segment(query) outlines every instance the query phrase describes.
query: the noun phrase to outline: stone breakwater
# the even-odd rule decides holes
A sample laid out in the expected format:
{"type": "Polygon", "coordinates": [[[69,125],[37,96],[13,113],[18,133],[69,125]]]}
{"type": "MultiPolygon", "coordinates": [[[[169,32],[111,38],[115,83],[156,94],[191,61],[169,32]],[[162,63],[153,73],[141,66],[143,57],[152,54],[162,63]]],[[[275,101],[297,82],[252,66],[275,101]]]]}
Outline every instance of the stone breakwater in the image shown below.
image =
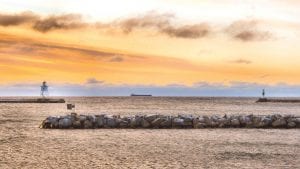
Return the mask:
{"type": "Polygon", "coordinates": [[[229,115],[219,116],[215,115],[209,116],[181,115],[174,116],[158,115],[140,115],[130,116],[108,115],[104,114],[98,115],[78,115],[75,113],[71,113],[70,115],[54,117],[52,116],[48,117],[44,120],[40,126],[40,128],[55,129],[83,129],[106,128],[300,128],[300,116],[286,115],[284,116],[279,114],[269,115],[229,115]]]}

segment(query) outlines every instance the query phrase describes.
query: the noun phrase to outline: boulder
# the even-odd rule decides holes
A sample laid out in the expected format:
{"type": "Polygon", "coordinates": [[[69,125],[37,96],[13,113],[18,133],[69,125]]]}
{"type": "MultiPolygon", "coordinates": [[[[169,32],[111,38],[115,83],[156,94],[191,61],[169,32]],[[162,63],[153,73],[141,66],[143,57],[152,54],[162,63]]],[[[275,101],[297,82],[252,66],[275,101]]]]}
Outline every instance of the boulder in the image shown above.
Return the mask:
{"type": "Polygon", "coordinates": [[[272,119],[269,117],[262,117],[260,122],[259,125],[260,128],[265,128],[270,127],[272,123],[272,119]]]}
{"type": "Polygon", "coordinates": [[[75,128],[82,128],[82,126],[80,120],[75,120],[74,122],[73,120],[72,126],[75,128]]]}
{"type": "Polygon", "coordinates": [[[130,120],[130,126],[131,128],[135,128],[139,126],[138,125],[137,121],[135,117],[132,117],[130,120]]]}
{"type": "Polygon", "coordinates": [[[141,127],[142,120],[145,118],[142,116],[136,115],[135,118],[136,123],[136,127],[141,127]]]}
{"type": "Polygon", "coordinates": [[[252,123],[251,120],[252,119],[248,116],[240,116],[239,118],[240,124],[243,128],[244,127],[252,123]]]}
{"type": "Polygon", "coordinates": [[[240,121],[236,118],[232,119],[231,118],[230,124],[231,122],[231,127],[240,127],[240,121]]]}
{"type": "Polygon", "coordinates": [[[215,122],[218,122],[220,118],[219,116],[215,115],[213,115],[213,117],[212,115],[210,119],[215,122]]]}
{"type": "Polygon", "coordinates": [[[62,129],[67,128],[71,128],[72,126],[72,122],[70,118],[63,118],[59,120],[58,124],[59,128],[64,128],[62,129]]]}
{"type": "Polygon", "coordinates": [[[111,128],[115,128],[119,125],[118,124],[115,118],[106,118],[106,123],[105,127],[111,128]]]}
{"type": "Polygon", "coordinates": [[[262,123],[260,123],[262,118],[260,117],[262,116],[252,116],[252,126],[250,127],[260,128],[261,124],[262,123]]]}
{"type": "Polygon", "coordinates": [[[199,122],[195,124],[194,123],[194,128],[205,128],[206,126],[206,124],[204,123],[199,122]]]}
{"type": "Polygon", "coordinates": [[[210,117],[206,116],[203,116],[204,120],[204,122],[208,128],[209,127],[212,126],[212,119],[211,121],[210,117]]]}
{"type": "Polygon", "coordinates": [[[183,127],[184,125],[184,119],[178,118],[174,118],[172,123],[173,125],[173,127],[183,127]]]}
{"type": "Polygon", "coordinates": [[[52,116],[48,117],[47,118],[44,122],[44,125],[46,125],[42,128],[58,128],[58,124],[59,120],[57,117],[50,117],[52,116]]]}
{"type": "Polygon", "coordinates": [[[296,123],[296,127],[299,128],[300,128],[300,118],[299,117],[295,118],[295,121],[294,122],[296,123]]]}
{"type": "Polygon", "coordinates": [[[161,127],[164,128],[171,128],[172,126],[172,118],[170,117],[167,117],[163,118],[163,120],[160,124],[161,127]]]}
{"type": "Polygon", "coordinates": [[[86,116],[84,115],[80,115],[79,118],[80,122],[83,124],[86,119],[86,116]]]}
{"type": "Polygon", "coordinates": [[[214,128],[219,127],[219,122],[215,121],[211,121],[210,126],[210,127],[214,128]]]}
{"type": "Polygon", "coordinates": [[[275,115],[271,115],[271,119],[273,122],[283,117],[281,116],[283,115],[277,114],[273,114],[275,115]]]}
{"type": "Polygon", "coordinates": [[[93,125],[91,121],[89,120],[85,120],[83,124],[83,127],[86,129],[93,128],[93,125]]]}
{"type": "Polygon", "coordinates": [[[272,126],[276,128],[286,127],[287,122],[286,121],[284,118],[278,118],[277,120],[273,121],[272,126]]]}
{"type": "Polygon", "coordinates": [[[141,124],[143,128],[147,128],[151,126],[151,125],[146,119],[142,119],[142,120],[141,124]]]}
{"type": "Polygon", "coordinates": [[[230,127],[230,119],[225,118],[221,117],[223,118],[219,118],[218,121],[218,127],[221,128],[230,127]]]}
{"type": "Polygon", "coordinates": [[[152,127],[157,128],[161,127],[160,126],[160,123],[164,121],[163,120],[162,118],[157,118],[151,122],[152,127]]]}
{"type": "Polygon", "coordinates": [[[290,128],[295,128],[296,127],[296,123],[292,121],[290,121],[289,123],[288,121],[287,127],[290,128]]]}
{"type": "Polygon", "coordinates": [[[119,122],[119,127],[122,128],[127,128],[129,125],[128,121],[122,120],[119,122]]]}
{"type": "Polygon", "coordinates": [[[202,117],[198,117],[198,122],[203,123],[205,123],[205,119],[202,117]]]}
{"type": "Polygon", "coordinates": [[[185,122],[192,122],[194,118],[192,115],[179,115],[178,117],[182,119],[184,119],[185,122]]]}
{"type": "Polygon", "coordinates": [[[96,116],[92,115],[90,115],[86,117],[88,121],[89,120],[93,125],[96,123],[96,116]]]}
{"type": "Polygon", "coordinates": [[[104,116],[99,115],[101,116],[96,116],[95,122],[95,126],[96,128],[100,128],[104,127],[105,122],[104,121],[104,116]]]}
{"type": "Polygon", "coordinates": [[[144,116],[144,119],[148,121],[150,123],[157,118],[157,115],[151,114],[152,115],[148,115],[144,116]]]}

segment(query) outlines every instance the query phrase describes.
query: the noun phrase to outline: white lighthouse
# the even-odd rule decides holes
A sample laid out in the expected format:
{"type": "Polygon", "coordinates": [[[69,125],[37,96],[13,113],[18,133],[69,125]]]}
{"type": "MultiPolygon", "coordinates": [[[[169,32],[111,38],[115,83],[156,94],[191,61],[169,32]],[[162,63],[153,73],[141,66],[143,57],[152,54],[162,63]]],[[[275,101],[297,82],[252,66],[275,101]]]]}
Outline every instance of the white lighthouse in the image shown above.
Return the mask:
{"type": "Polygon", "coordinates": [[[48,86],[45,80],[42,84],[41,88],[41,92],[40,93],[42,97],[45,97],[49,95],[48,88],[48,86]]]}

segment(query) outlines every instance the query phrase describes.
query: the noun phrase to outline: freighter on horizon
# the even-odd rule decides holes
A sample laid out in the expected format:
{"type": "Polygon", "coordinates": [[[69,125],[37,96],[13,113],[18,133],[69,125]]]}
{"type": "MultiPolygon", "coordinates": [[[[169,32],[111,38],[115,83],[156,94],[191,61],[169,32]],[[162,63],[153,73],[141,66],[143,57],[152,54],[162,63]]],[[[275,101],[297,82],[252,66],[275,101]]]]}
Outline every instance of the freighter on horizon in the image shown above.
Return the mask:
{"type": "Polygon", "coordinates": [[[129,96],[147,96],[148,97],[153,95],[150,94],[132,94],[129,96]]]}

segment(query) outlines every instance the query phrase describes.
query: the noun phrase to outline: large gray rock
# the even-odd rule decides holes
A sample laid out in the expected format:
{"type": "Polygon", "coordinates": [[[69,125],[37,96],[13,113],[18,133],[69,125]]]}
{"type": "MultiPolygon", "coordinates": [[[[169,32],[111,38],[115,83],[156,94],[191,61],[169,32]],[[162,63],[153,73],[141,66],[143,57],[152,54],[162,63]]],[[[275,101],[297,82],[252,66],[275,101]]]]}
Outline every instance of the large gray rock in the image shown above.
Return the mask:
{"type": "Polygon", "coordinates": [[[59,128],[64,128],[62,129],[67,128],[71,128],[72,126],[72,120],[69,118],[64,118],[60,119],[58,124],[59,126],[59,128]]]}
{"type": "Polygon", "coordinates": [[[128,121],[122,120],[119,122],[119,127],[122,128],[128,128],[129,124],[128,121]]]}
{"type": "Polygon", "coordinates": [[[202,117],[198,117],[198,122],[203,123],[205,123],[205,119],[202,117]]]}
{"type": "Polygon", "coordinates": [[[172,118],[170,117],[167,117],[163,118],[163,120],[160,124],[161,127],[164,128],[171,128],[172,126],[172,118]]]}
{"type": "Polygon", "coordinates": [[[272,126],[277,128],[286,127],[287,123],[285,119],[283,118],[279,118],[273,122],[272,125],[272,126]]]}
{"type": "Polygon", "coordinates": [[[240,116],[239,118],[240,124],[242,127],[249,126],[251,124],[252,124],[251,118],[248,116],[240,116]]]}
{"type": "Polygon", "coordinates": [[[80,123],[81,121],[82,125],[87,118],[85,115],[80,115],[79,117],[80,123]]]}
{"type": "Polygon", "coordinates": [[[240,121],[236,118],[233,119],[232,118],[230,122],[232,127],[240,127],[240,121]]]}
{"type": "Polygon", "coordinates": [[[146,119],[142,119],[142,120],[141,124],[143,128],[147,128],[151,126],[151,125],[146,119]]]}
{"type": "Polygon", "coordinates": [[[138,119],[137,121],[135,117],[132,117],[130,120],[130,127],[133,128],[139,127],[138,126],[138,119]]]}
{"type": "Polygon", "coordinates": [[[93,128],[93,123],[89,120],[85,120],[83,124],[83,126],[86,130],[87,129],[93,128]]]}
{"type": "Polygon", "coordinates": [[[287,127],[290,128],[295,128],[297,126],[295,122],[291,121],[289,123],[288,121],[287,127]]]}
{"type": "Polygon", "coordinates": [[[152,127],[157,128],[159,128],[161,123],[162,121],[163,123],[163,119],[161,118],[157,118],[151,122],[152,127]]]}
{"type": "Polygon", "coordinates": [[[278,114],[273,114],[275,115],[271,115],[271,117],[270,117],[273,122],[279,119],[283,118],[282,115],[278,114]]]}
{"type": "Polygon", "coordinates": [[[104,116],[99,115],[101,116],[96,116],[95,122],[95,126],[96,128],[100,128],[104,127],[105,123],[104,118],[104,116]]]}
{"type": "Polygon", "coordinates": [[[259,125],[260,128],[265,128],[270,127],[272,123],[272,119],[269,117],[262,117],[260,122],[259,125]]]}
{"type": "Polygon", "coordinates": [[[223,118],[219,118],[218,121],[219,126],[217,127],[221,128],[230,127],[230,119],[225,118],[221,117],[223,118]]]}
{"type": "Polygon", "coordinates": [[[82,128],[81,122],[79,120],[75,120],[74,122],[73,120],[72,126],[75,128],[82,128]]]}
{"type": "Polygon", "coordinates": [[[94,125],[96,122],[96,116],[92,115],[88,115],[90,116],[87,116],[87,120],[88,120],[94,125]]]}
{"type": "Polygon", "coordinates": [[[194,123],[194,128],[205,128],[206,126],[206,124],[204,123],[199,122],[195,124],[194,123]]]}
{"type": "Polygon", "coordinates": [[[296,127],[299,128],[300,128],[300,118],[299,117],[295,118],[295,121],[294,122],[296,123],[296,127]]]}
{"type": "Polygon", "coordinates": [[[262,117],[260,116],[252,116],[252,127],[259,128],[260,128],[261,124],[260,121],[261,123],[262,117]]]}
{"type": "Polygon", "coordinates": [[[212,122],[211,118],[207,116],[203,116],[204,122],[205,123],[207,127],[211,127],[213,125],[212,122]]]}
{"type": "Polygon", "coordinates": [[[183,127],[184,125],[184,119],[178,118],[174,118],[172,123],[173,125],[173,127],[183,127]]]}
{"type": "Polygon", "coordinates": [[[144,116],[144,119],[148,121],[150,123],[157,118],[157,115],[153,114],[149,115],[144,116]]]}
{"type": "Polygon", "coordinates": [[[56,117],[50,117],[52,116],[48,117],[45,121],[45,127],[42,128],[58,128],[59,119],[56,117]]]}
{"type": "Polygon", "coordinates": [[[105,127],[112,128],[116,128],[118,124],[115,118],[113,117],[111,118],[106,118],[106,123],[105,127]]]}

